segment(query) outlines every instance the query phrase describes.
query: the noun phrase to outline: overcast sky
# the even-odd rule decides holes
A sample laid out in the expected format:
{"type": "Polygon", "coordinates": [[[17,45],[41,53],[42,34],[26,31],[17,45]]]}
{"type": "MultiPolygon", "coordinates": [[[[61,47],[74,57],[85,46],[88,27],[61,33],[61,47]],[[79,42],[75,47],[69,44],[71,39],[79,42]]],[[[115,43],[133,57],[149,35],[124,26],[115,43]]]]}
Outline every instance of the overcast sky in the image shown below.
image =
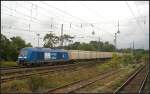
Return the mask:
{"type": "Polygon", "coordinates": [[[30,42],[35,48],[37,45],[37,38],[36,34],[39,33],[41,38],[40,41],[40,46],[44,45],[43,38],[46,33],[53,31],[56,35],[60,36],[61,32],[61,24],[63,24],[64,34],[68,34],[72,36],[76,36],[73,42],[77,41],[81,42],[98,41],[100,36],[100,41],[108,41],[113,44],[114,35],[117,31],[118,19],[119,21],[119,25],[120,33],[117,37],[117,48],[129,48],[134,40],[135,48],[140,48],[149,49],[149,1],[1,1],[1,28],[2,34],[6,35],[9,38],[15,36],[21,36],[26,42],[30,42]],[[95,35],[91,35],[94,29],[95,35]],[[82,23],[82,28],[81,26],[82,23]]]}

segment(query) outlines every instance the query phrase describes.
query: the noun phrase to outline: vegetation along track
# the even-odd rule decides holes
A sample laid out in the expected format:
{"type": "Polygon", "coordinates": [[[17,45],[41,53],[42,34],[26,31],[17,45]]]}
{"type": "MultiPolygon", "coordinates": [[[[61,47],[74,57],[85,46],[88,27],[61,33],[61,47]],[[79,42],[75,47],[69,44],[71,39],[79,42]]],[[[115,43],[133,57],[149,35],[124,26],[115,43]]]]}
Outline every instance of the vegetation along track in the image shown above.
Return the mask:
{"type": "Polygon", "coordinates": [[[130,94],[128,93],[133,94],[131,93],[135,94],[139,94],[138,93],[140,94],[142,92],[143,88],[144,85],[146,81],[145,81],[148,74],[146,66],[144,66],[138,70],[132,75],[127,79],[125,83],[123,83],[123,85],[117,89],[114,93],[117,94],[123,94],[121,93],[130,94]]]}
{"type": "Polygon", "coordinates": [[[25,68],[25,67],[14,66],[12,67],[0,67],[0,69],[1,71],[14,69],[25,68]]]}
{"type": "Polygon", "coordinates": [[[88,64],[92,64],[95,62],[91,61],[90,62],[86,62],[85,64],[85,62],[81,63],[70,64],[60,65],[55,65],[53,66],[51,65],[39,67],[28,67],[30,68],[26,67],[11,67],[9,68],[10,67],[6,68],[1,68],[1,75],[13,74],[17,73],[21,73],[35,71],[40,70],[51,69],[63,67],[74,66],[83,65],[88,64]]]}
{"type": "Polygon", "coordinates": [[[64,86],[59,87],[54,89],[47,90],[46,93],[72,93],[76,90],[84,87],[95,82],[99,80],[104,79],[107,77],[116,73],[120,71],[118,70],[112,70],[114,71],[110,70],[112,71],[108,70],[110,71],[105,71],[105,72],[98,75],[98,76],[87,79],[77,81],[64,86]]]}
{"type": "MultiPolygon", "coordinates": [[[[83,65],[81,64],[67,64],[69,65],[64,65],[52,66],[37,68],[33,70],[39,70],[35,72],[31,69],[31,70],[33,71],[29,71],[30,69],[28,70],[27,71],[29,72],[26,72],[26,70],[22,71],[22,73],[20,74],[6,75],[1,77],[1,81],[2,83],[14,80],[15,79],[24,79],[38,73],[39,74],[43,75],[47,74],[51,72],[60,71],[65,70],[63,71],[68,70],[75,71],[76,69],[76,67],[81,66],[79,65],[83,65]]],[[[92,64],[93,63],[89,63],[87,64],[82,64],[85,65],[83,66],[88,66],[92,64]]],[[[18,73],[16,72],[20,73],[20,71],[16,71],[11,73],[18,73]]]]}
{"type": "Polygon", "coordinates": [[[69,66],[74,65],[78,65],[76,64],[66,64],[68,65],[64,65],[50,66],[46,66],[42,67],[44,66],[40,67],[36,67],[24,68],[19,68],[13,69],[11,68],[12,69],[1,70],[1,73],[2,75],[11,74],[19,73],[28,72],[40,70],[52,69],[57,68],[69,66]]]}

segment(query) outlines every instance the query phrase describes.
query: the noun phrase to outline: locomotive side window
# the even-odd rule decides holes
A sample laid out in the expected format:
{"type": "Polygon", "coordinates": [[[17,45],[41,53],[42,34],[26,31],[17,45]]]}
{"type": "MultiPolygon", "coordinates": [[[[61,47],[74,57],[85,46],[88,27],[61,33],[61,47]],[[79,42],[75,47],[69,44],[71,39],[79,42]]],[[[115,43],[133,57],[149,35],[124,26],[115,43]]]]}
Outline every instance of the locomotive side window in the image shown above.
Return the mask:
{"type": "Polygon", "coordinates": [[[63,53],[62,55],[62,59],[65,60],[69,59],[68,58],[67,53],[63,53]]]}
{"type": "Polygon", "coordinates": [[[51,53],[44,53],[44,59],[51,59],[51,53]]]}
{"type": "Polygon", "coordinates": [[[56,53],[51,53],[51,59],[56,59],[57,55],[56,53]]]}
{"type": "Polygon", "coordinates": [[[62,54],[62,58],[65,58],[65,54],[62,54]]]}

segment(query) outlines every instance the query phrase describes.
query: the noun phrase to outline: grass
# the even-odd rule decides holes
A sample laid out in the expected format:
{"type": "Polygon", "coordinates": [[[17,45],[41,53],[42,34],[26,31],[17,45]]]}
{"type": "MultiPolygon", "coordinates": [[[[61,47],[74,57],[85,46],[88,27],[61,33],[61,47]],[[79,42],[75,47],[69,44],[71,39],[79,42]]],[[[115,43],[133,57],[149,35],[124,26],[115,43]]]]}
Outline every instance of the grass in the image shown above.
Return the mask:
{"type": "Polygon", "coordinates": [[[139,64],[130,64],[127,66],[123,66],[125,67],[121,66],[124,68],[119,67],[121,68],[121,71],[120,72],[113,75],[105,79],[104,79],[97,81],[94,83],[85,87],[85,88],[79,90],[79,93],[85,92],[94,93],[110,92],[113,92],[117,87],[121,86],[124,81],[126,80],[130,73],[131,73],[137,68],[141,65],[139,64]]]}
{"type": "Polygon", "coordinates": [[[131,73],[141,65],[142,64],[129,64],[128,66],[124,67],[123,72],[119,75],[118,76],[116,79],[113,80],[115,81],[108,86],[107,85],[107,89],[111,89],[113,91],[123,84],[127,79],[131,73]]]}
{"type": "Polygon", "coordinates": [[[21,83],[18,79],[16,83],[12,82],[14,83],[9,83],[2,85],[4,87],[1,89],[8,91],[12,91],[12,89],[11,87],[16,86],[16,84],[17,82],[17,88],[19,85],[23,86],[23,89],[13,89],[13,90],[17,90],[21,91],[19,90],[25,91],[23,90],[32,91],[40,91],[52,88],[56,88],[57,87],[66,85],[73,82],[78,81],[82,79],[85,79],[96,76],[97,75],[101,72],[105,70],[110,68],[111,69],[106,63],[102,64],[98,64],[89,66],[84,67],[86,66],[81,66],[77,68],[77,71],[68,71],[70,70],[65,71],[61,71],[57,72],[59,71],[53,73],[49,73],[49,74],[45,76],[37,75],[39,74],[34,75],[27,79],[21,80],[21,83]]]}
{"type": "Polygon", "coordinates": [[[13,61],[3,61],[1,62],[0,63],[1,67],[10,67],[17,66],[17,63],[13,61]]]}
{"type": "Polygon", "coordinates": [[[27,80],[29,81],[27,81],[29,86],[32,92],[33,91],[39,90],[45,87],[46,83],[46,79],[45,78],[40,76],[41,75],[33,75],[27,80]]]}
{"type": "Polygon", "coordinates": [[[95,76],[108,69],[112,69],[111,68],[108,63],[107,65],[106,63],[104,64],[98,64],[94,66],[90,67],[82,68],[80,67],[79,71],[70,72],[68,71],[64,71],[66,72],[62,71],[61,73],[54,73],[53,75],[49,75],[48,77],[48,81],[51,82],[56,82],[54,83],[60,86],[62,86],[72,82],[78,81],[82,79],[87,79],[95,76]]]}
{"type": "Polygon", "coordinates": [[[25,81],[21,80],[14,80],[8,83],[5,83],[5,85],[1,85],[1,92],[11,92],[9,91],[13,92],[17,92],[15,91],[20,92],[24,92],[29,90],[29,86],[28,85],[25,81]]]}
{"type": "MultiPolygon", "coordinates": [[[[38,74],[34,75],[27,79],[21,80],[21,82],[19,81],[2,85],[3,86],[2,90],[11,91],[11,90],[15,90],[24,91],[24,90],[31,91],[40,91],[52,88],[54,88],[66,85],[73,82],[80,80],[85,79],[96,76],[97,75],[103,72],[104,71],[109,70],[116,69],[119,67],[113,65],[115,63],[107,62],[109,63],[98,64],[94,64],[90,66],[85,66],[87,67],[83,66],[77,67],[77,71],[71,71],[69,70],[65,71],[61,71],[57,72],[59,71],[52,73],[48,73],[50,74],[40,77],[42,76],[38,74]],[[11,88],[12,87],[14,86],[19,88],[15,89],[11,88]],[[23,89],[20,89],[19,86],[20,85],[23,89]],[[17,86],[16,84],[17,82],[17,86]]],[[[122,65],[123,69],[129,70],[127,69],[134,69],[139,66],[135,65],[137,64],[133,65],[135,64],[130,65],[129,63],[129,65],[125,67],[123,66],[122,65]]],[[[120,82],[118,82],[115,87],[120,85],[120,82]]],[[[99,85],[104,85],[103,83],[99,85]]],[[[122,66],[118,66],[120,67],[122,66]]]]}

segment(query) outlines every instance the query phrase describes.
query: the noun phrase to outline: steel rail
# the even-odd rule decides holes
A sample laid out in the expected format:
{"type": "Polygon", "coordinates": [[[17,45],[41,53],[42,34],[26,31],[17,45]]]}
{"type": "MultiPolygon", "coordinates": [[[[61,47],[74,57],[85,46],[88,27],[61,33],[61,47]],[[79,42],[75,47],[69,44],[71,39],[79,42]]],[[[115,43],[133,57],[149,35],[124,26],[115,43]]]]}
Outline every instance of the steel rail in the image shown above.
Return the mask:
{"type": "Polygon", "coordinates": [[[148,78],[148,72],[147,72],[143,81],[138,93],[141,94],[143,93],[143,90],[145,86],[146,82],[148,78]]]}
{"type": "MultiPolygon", "coordinates": [[[[52,69],[62,67],[72,66],[85,65],[85,66],[88,65],[92,64],[92,65],[97,63],[99,62],[94,62],[93,64],[93,61],[87,61],[86,63],[84,62],[80,63],[66,64],[61,65],[57,65],[51,66],[53,65],[39,67],[35,67],[25,68],[14,69],[6,70],[1,70],[1,75],[5,75],[6,73],[6,75],[10,74],[21,73],[25,72],[29,72],[37,70],[37,71],[41,70],[52,69]]],[[[102,61],[101,63],[106,63],[102,61]]]]}
{"type": "MultiPolygon", "coordinates": [[[[48,65],[48,66],[41,66],[41,67],[30,67],[28,68],[28,67],[19,68],[19,69],[9,69],[7,70],[7,69],[6,70],[1,70],[1,73],[3,75],[3,74],[11,74],[11,73],[24,72],[24,71],[41,70],[46,68],[57,68],[57,67],[61,67],[61,66],[69,66],[69,65],[84,65],[84,64],[91,64],[91,62],[93,62],[93,61],[88,61],[85,63],[85,61],[81,63],[74,63],[72,64],[72,63],[71,64],[55,65],[53,67],[52,65],[48,65]]],[[[104,63],[104,61],[98,61],[104,63]]],[[[97,63],[97,62],[94,62],[94,63],[97,63]]],[[[93,63],[92,64],[93,64],[93,63]]]]}
{"type": "Polygon", "coordinates": [[[75,71],[75,69],[72,65],[72,67],[68,67],[67,69],[67,67],[58,69],[50,70],[45,71],[43,72],[44,71],[40,72],[42,71],[33,73],[25,74],[21,74],[13,76],[7,77],[1,77],[1,83],[3,83],[14,80],[15,78],[15,80],[18,79],[24,79],[29,77],[35,74],[39,74],[43,75],[47,74],[51,72],[61,71],[64,70],[62,71],[70,70],[71,69],[75,71]]]}
{"type": "Polygon", "coordinates": [[[72,93],[76,90],[84,87],[97,81],[101,79],[103,79],[119,71],[120,70],[115,71],[117,70],[113,71],[112,72],[112,69],[110,73],[110,69],[109,71],[107,71],[103,73],[101,73],[95,77],[90,78],[86,79],[78,80],[80,81],[73,82],[64,86],[62,86],[52,89],[47,90],[46,93],[59,93],[57,92],[64,93],[72,93]]]}
{"type": "Polygon", "coordinates": [[[47,68],[40,70],[38,70],[38,71],[34,73],[34,71],[35,71],[37,70],[33,70],[32,74],[30,70],[30,73],[23,72],[25,73],[21,74],[7,76],[3,76],[1,77],[1,81],[2,83],[16,79],[24,79],[26,77],[33,76],[31,75],[38,74],[43,74],[51,72],[61,71],[64,70],[64,71],[67,70],[71,70],[71,71],[75,70],[76,72],[76,67],[81,66],[79,65],[87,66],[91,64],[93,65],[93,63],[83,64],[78,64],[80,63],[76,64],[71,64],[65,65],[53,66],[53,68],[47,68]]]}
{"type": "Polygon", "coordinates": [[[125,81],[122,85],[113,92],[115,94],[120,94],[120,92],[125,86],[126,88],[126,84],[127,86],[132,80],[133,79],[135,78],[137,74],[141,72],[146,66],[145,65],[140,68],[133,74],[125,81]]]}
{"type": "Polygon", "coordinates": [[[80,65],[78,64],[66,64],[68,65],[63,65],[51,66],[37,67],[33,68],[35,67],[31,68],[23,68],[19,69],[21,68],[17,69],[5,70],[1,70],[1,74],[3,75],[4,74],[9,74],[18,73],[30,71],[31,73],[31,71],[40,70],[51,69],[63,67],[73,66],[80,65]]]}
{"type": "Polygon", "coordinates": [[[3,70],[4,70],[17,69],[22,68],[26,68],[24,67],[14,66],[12,67],[0,67],[1,72],[3,70]]]}

